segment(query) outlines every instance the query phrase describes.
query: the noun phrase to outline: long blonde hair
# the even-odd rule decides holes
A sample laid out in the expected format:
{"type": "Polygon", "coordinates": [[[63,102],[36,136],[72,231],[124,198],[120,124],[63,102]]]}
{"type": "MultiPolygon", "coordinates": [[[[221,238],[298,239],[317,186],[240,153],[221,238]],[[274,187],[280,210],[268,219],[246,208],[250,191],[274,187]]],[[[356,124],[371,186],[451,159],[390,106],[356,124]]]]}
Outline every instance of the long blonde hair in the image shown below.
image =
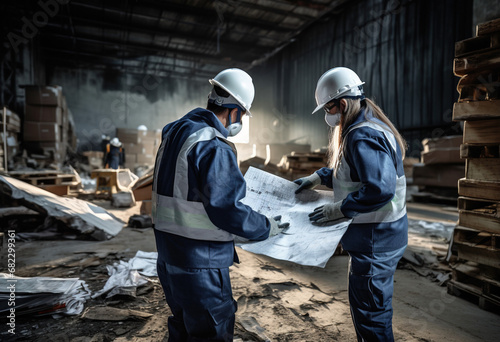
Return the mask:
{"type": "MultiPolygon", "coordinates": [[[[328,166],[334,169],[335,175],[345,151],[345,140],[347,135],[345,131],[356,119],[360,113],[361,107],[361,100],[357,99],[345,98],[347,105],[346,112],[342,113],[339,125],[334,128],[332,128],[330,132],[328,153],[328,166]]],[[[405,140],[379,106],[373,101],[365,97],[366,111],[372,113],[373,117],[383,122],[392,132],[401,150],[403,159],[404,159],[407,146],[405,140]]],[[[371,121],[377,124],[377,122],[371,121]]]]}

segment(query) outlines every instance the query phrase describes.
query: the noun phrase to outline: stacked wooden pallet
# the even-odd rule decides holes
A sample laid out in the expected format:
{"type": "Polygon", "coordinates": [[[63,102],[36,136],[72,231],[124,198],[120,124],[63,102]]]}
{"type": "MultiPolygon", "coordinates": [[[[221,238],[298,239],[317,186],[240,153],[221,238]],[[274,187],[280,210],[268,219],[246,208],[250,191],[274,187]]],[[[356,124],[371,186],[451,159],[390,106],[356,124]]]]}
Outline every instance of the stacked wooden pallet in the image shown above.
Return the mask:
{"type": "Polygon", "coordinates": [[[60,196],[68,195],[70,190],[77,190],[81,184],[81,180],[77,172],[72,169],[72,173],[65,173],[61,171],[55,170],[24,171],[15,171],[9,172],[9,176],[16,178],[30,184],[46,190],[60,196]]]}
{"type": "Polygon", "coordinates": [[[0,171],[8,171],[8,164],[13,162],[13,158],[19,151],[19,134],[21,130],[21,122],[19,116],[15,113],[4,107],[1,111],[0,122],[0,135],[1,139],[0,144],[0,171]]]}
{"type": "Polygon", "coordinates": [[[284,155],[278,165],[278,167],[282,169],[286,177],[286,178],[294,180],[311,174],[321,168],[326,167],[327,161],[327,155],[323,152],[317,152],[301,153],[293,152],[290,154],[284,155]]]}
{"type": "Polygon", "coordinates": [[[456,57],[454,63],[454,73],[461,78],[458,85],[459,101],[454,105],[453,120],[464,122],[463,144],[459,155],[466,161],[465,178],[459,179],[459,221],[453,235],[453,249],[457,252],[460,263],[454,267],[453,278],[448,285],[448,292],[473,299],[483,308],[499,310],[500,306],[500,81],[500,19],[477,25],[477,36],[473,38],[456,43],[456,57]]]}
{"type": "Polygon", "coordinates": [[[421,153],[421,163],[413,164],[413,185],[419,185],[419,192],[411,195],[415,201],[426,201],[452,203],[455,205],[457,199],[458,189],[458,180],[463,177],[465,168],[464,162],[460,157],[460,145],[462,141],[462,135],[456,136],[455,135],[436,138],[427,138],[422,141],[423,149],[421,153]]]}

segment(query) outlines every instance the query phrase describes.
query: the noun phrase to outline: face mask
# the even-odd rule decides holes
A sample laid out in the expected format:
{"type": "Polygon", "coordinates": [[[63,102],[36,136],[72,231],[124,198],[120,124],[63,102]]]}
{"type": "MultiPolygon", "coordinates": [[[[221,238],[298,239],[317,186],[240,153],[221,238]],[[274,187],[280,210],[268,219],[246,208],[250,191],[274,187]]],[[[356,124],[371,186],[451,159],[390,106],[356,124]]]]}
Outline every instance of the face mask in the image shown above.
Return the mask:
{"type": "Polygon", "coordinates": [[[231,122],[231,115],[229,115],[228,120],[229,120],[229,124],[226,128],[228,131],[228,136],[234,136],[238,134],[241,130],[242,129],[241,112],[239,108],[238,111],[237,118],[238,122],[232,123],[231,122]]]}
{"type": "Polygon", "coordinates": [[[234,136],[236,135],[241,131],[242,127],[242,123],[240,122],[231,124],[227,127],[226,128],[228,131],[228,136],[234,136]]]}
{"type": "Polygon", "coordinates": [[[334,127],[338,125],[340,123],[341,115],[340,113],[335,114],[331,114],[325,113],[325,121],[330,127],[334,127]]]}

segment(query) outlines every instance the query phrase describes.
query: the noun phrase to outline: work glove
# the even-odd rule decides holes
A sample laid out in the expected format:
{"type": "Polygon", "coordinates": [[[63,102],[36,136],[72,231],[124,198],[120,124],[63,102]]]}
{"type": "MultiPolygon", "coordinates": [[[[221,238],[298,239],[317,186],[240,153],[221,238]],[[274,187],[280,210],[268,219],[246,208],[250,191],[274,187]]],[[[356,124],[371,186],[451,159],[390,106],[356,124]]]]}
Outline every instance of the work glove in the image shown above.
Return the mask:
{"type": "Polygon", "coordinates": [[[323,223],[340,219],[345,217],[343,213],[341,212],[340,208],[342,204],[342,201],[332,203],[328,204],[315,208],[313,212],[309,214],[309,219],[314,223],[323,223]]]}
{"type": "Polygon", "coordinates": [[[285,230],[289,227],[289,223],[288,222],[284,223],[281,223],[281,215],[273,217],[268,217],[271,226],[270,231],[269,237],[271,237],[277,235],[285,230]]]}
{"type": "Polygon", "coordinates": [[[299,194],[302,190],[307,189],[311,189],[321,184],[321,179],[318,174],[315,172],[309,176],[301,178],[298,179],[294,181],[294,183],[299,185],[300,186],[296,189],[295,194],[299,194]]]}

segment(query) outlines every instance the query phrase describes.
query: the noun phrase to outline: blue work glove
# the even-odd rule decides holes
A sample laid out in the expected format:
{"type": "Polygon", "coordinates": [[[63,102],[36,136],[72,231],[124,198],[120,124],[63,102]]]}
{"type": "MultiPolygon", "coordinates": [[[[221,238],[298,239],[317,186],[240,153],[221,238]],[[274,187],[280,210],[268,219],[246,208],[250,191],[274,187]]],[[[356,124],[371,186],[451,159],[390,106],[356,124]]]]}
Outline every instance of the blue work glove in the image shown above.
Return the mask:
{"type": "Polygon", "coordinates": [[[299,185],[300,186],[296,189],[295,194],[299,194],[302,190],[307,189],[311,189],[321,184],[321,179],[318,174],[315,172],[309,176],[301,178],[298,179],[294,181],[294,183],[299,185]]]}
{"type": "Polygon", "coordinates": [[[341,212],[340,208],[342,204],[342,201],[338,201],[330,204],[326,204],[322,206],[316,208],[313,212],[309,214],[309,219],[314,223],[323,223],[340,219],[345,217],[343,213],[341,212]]]}
{"type": "Polygon", "coordinates": [[[269,237],[271,237],[277,235],[285,230],[289,227],[289,223],[288,222],[284,223],[281,223],[281,215],[273,217],[268,217],[268,219],[271,225],[269,237]]]}

